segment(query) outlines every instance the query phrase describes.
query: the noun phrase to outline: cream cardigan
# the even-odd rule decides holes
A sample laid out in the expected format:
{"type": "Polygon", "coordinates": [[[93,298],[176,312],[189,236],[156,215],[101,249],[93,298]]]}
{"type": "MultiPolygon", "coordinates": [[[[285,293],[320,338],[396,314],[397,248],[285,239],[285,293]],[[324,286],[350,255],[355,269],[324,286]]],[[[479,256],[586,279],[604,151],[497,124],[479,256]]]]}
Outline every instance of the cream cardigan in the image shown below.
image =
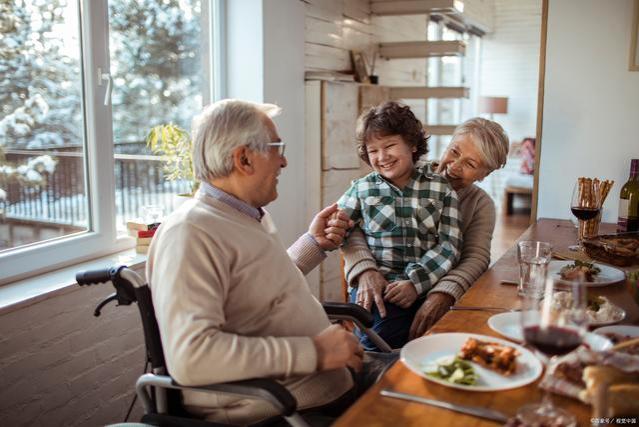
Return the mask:
{"type": "MultiPolygon", "coordinates": [[[[195,385],[262,377],[274,377],[281,381],[297,399],[299,408],[315,407],[331,402],[354,386],[349,372],[345,369],[317,373],[317,354],[312,338],[328,326],[329,321],[320,303],[311,295],[303,274],[313,267],[313,252],[322,251],[305,235],[292,246],[291,253],[294,263],[279,239],[275,228],[268,214],[260,222],[201,192],[166,219],[158,230],[151,245],[147,265],[147,274],[163,344],[168,370],[177,382],[184,385],[195,385]]],[[[242,424],[258,421],[274,414],[273,408],[263,402],[227,396],[190,392],[184,392],[184,400],[188,410],[214,421],[242,424]]]]}

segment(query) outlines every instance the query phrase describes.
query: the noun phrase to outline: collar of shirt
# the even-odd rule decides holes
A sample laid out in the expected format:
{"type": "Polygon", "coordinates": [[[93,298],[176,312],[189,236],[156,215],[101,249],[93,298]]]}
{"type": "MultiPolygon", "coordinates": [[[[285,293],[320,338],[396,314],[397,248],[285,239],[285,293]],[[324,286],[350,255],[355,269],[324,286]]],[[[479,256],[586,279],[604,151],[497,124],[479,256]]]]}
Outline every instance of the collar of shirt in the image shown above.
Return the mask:
{"type": "MultiPolygon", "coordinates": [[[[420,180],[420,177],[424,177],[430,180],[435,173],[431,162],[424,162],[418,161],[415,166],[411,174],[411,177],[404,188],[405,189],[414,187],[416,182],[420,180]]],[[[397,192],[402,193],[403,190],[401,190],[387,180],[380,174],[377,172],[375,172],[376,176],[376,180],[378,184],[384,183],[388,185],[397,192]]]]}
{"type": "Polygon", "coordinates": [[[262,208],[256,208],[228,193],[206,182],[203,182],[200,187],[201,191],[208,196],[222,202],[246,215],[247,215],[259,221],[263,218],[264,212],[262,208]]]}

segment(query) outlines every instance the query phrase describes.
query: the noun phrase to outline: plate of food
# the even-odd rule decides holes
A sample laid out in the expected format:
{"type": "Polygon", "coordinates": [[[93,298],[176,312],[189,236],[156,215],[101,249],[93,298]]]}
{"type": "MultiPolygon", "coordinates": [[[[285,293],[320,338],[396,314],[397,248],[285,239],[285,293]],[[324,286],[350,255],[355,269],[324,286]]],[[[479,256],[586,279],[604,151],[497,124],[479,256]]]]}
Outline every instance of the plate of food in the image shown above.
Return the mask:
{"type": "Polygon", "coordinates": [[[578,261],[550,261],[548,269],[548,277],[553,278],[566,283],[574,280],[578,280],[582,277],[585,285],[593,287],[604,286],[620,282],[625,280],[625,273],[620,269],[602,264],[585,262],[576,260],[578,261]]]}
{"type": "MultiPolygon", "coordinates": [[[[586,312],[590,326],[602,326],[617,323],[623,320],[627,313],[621,308],[613,304],[605,296],[588,295],[587,306],[586,312]]],[[[571,296],[570,292],[560,291],[553,294],[553,304],[555,304],[559,307],[569,307],[571,304],[571,296]]]]}
{"type": "Polygon", "coordinates": [[[433,382],[449,387],[471,391],[493,391],[511,389],[526,385],[534,381],[541,375],[543,368],[541,363],[531,351],[511,342],[498,338],[470,333],[442,333],[425,336],[409,342],[401,350],[401,360],[415,373],[433,382]]]}
{"type": "Polygon", "coordinates": [[[596,329],[594,332],[603,336],[612,341],[614,345],[617,345],[627,343],[632,344],[628,346],[622,346],[623,349],[627,347],[626,352],[633,354],[639,355],[639,326],[625,325],[612,325],[610,326],[606,326],[596,329]],[[636,341],[633,345],[630,341],[636,341]]]}
{"type": "MultiPolygon", "coordinates": [[[[487,322],[490,328],[509,339],[518,342],[523,342],[523,336],[520,321],[521,323],[521,312],[509,312],[507,313],[502,313],[491,316],[487,322]]],[[[588,332],[584,337],[583,342],[591,349],[595,351],[603,351],[611,349],[613,346],[613,342],[604,336],[588,332]]]]}

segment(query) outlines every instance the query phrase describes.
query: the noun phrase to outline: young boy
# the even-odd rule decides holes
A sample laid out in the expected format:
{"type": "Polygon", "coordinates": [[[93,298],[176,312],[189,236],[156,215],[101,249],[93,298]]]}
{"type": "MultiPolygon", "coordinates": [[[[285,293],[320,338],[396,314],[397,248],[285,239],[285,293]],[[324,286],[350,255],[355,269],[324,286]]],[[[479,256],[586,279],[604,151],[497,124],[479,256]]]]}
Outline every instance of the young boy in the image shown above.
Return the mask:
{"type": "MultiPolygon", "coordinates": [[[[423,296],[457,263],[461,249],[461,239],[457,196],[446,179],[430,170],[430,165],[416,166],[418,158],[427,152],[427,139],[422,125],[408,107],[394,102],[386,102],[363,113],[358,120],[356,135],[360,157],[373,168],[373,172],[355,181],[338,202],[339,206],[360,226],[381,272],[389,283],[384,288],[385,316],[373,304],[374,328],[393,348],[399,348],[407,342],[409,329],[419,303],[415,303],[419,296],[423,296]]],[[[362,293],[367,290],[352,288],[350,294],[352,302],[362,303],[362,293]]],[[[366,350],[375,350],[376,346],[362,336],[362,343],[366,350]]]]}

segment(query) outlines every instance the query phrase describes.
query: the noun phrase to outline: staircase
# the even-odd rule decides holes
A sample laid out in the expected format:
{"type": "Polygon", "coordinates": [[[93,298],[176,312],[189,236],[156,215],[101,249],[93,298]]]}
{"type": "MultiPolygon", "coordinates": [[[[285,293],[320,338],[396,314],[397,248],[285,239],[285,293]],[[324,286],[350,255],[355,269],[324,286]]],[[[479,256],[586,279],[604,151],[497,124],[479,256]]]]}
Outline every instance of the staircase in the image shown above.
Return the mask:
{"type": "MultiPolygon", "coordinates": [[[[457,0],[371,0],[371,11],[373,15],[381,16],[400,15],[425,15],[427,20],[435,14],[442,19],[452,19],[458,27],[464,25],[464,18],[462,14],[464,10],[464,2],[457,0]]],[[[378,47],[379,56],[387,60],[428,58],[439,57],[464,57],[466,49],[465,41],[455,40],[427,40],[425,41],[407,41],[387,43],[380,43],[378,47]]],[[[390,98],[398,100],[423,99],[455,99],[468,98],[470,90],[466,87],[441,87],[406,86],[402,87],[389,87],[390,98]]],[[[430,125],[423,121],[429,135],[451,135],[458,123],[430,125]]]]}

